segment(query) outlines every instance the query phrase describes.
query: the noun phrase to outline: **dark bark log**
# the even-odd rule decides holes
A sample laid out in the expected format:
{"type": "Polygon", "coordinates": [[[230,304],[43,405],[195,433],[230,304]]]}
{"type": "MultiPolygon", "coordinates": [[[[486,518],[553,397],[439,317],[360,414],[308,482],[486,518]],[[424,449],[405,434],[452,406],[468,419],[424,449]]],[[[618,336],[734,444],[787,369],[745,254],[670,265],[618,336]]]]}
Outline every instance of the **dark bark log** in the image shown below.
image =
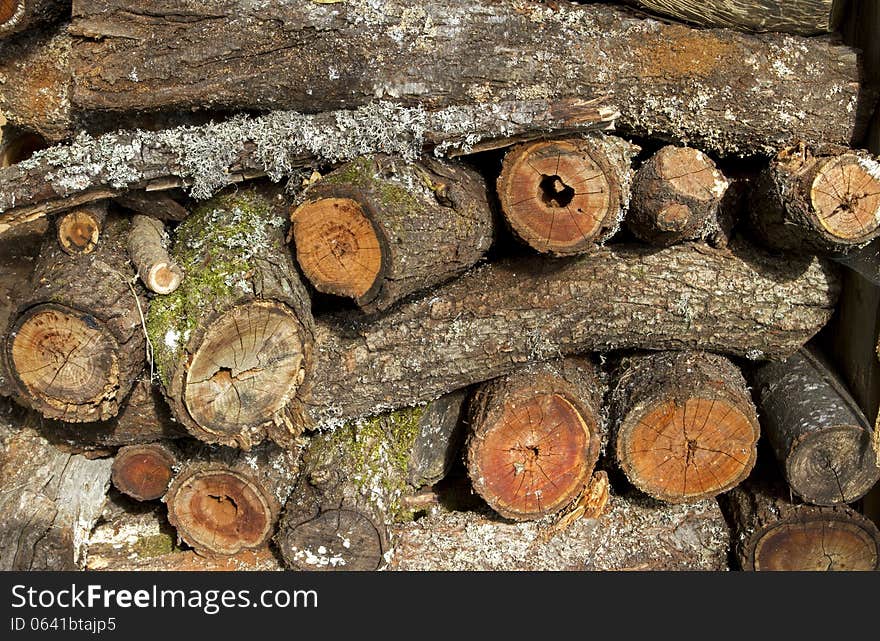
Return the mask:
{"type": "Polygon", "coordinates": [[[815,150],[800,144],[780,151],[762,174],[753,193],[751,204],[753,228],[762,241],[775,248],[797,252],[842,253],[867,244],[880,234],[880,163],[867,152],[833,147],[815,150]]]}
{"type": "Polygon", "coordinates": [[[115,488],[124,494],[138,501],[149,501],[161,498],[165,493],[174,474],[174,469],[178,461],[177,448],[169,442],[157,442],[143,445],[130,445],[121,447],[114,458],[111,473],[111,479],[115,488]]]}
{"type": "Polygon", "coordinates": [[[63,252],[54,237],[46,237],[32,277],[32,288],[21,299],[10,323],[3,351],[17,395],[22,401],[46,417],[72,422],[88,422],[112,418],[130,391],[145,363],[145,341],[143,323],[146,304],[128,263],[125,245],[129,223],[124,217],[107,220],[104,240],[91,254],[71,256],[63,252]]]}
{"type": "Polygon", "coordinates": [[[239,109],[289,108],[311,112],[353,107],[386,96],[405,103],[439,107],[479,99],[487,103],[525,97],[606,96],[621,109],[624,130],[684,141],[714,150],[741,153],[766,152],[793,139],[848,144],[860,136],[862,115],[856,107],[859,73],[854,51],[825,41],[804,41],[781,35],[752,36],[727,30],[699,30],[631,16],[629,12],[605,5],[547,5],[506,0],[436,0],[413,7],[410,2],[282,3],[259,4],[233,0],[205,4],[194,0],[175,0],[147,13],[122,0],[76,2],[72,32],[77,38],[72,66],[76,82],[73,103],[85,111],[204,107],[239,109]]]}
{"type": "Polygon", "coordinates": [[[639,148],[622,139],[610,136],[588,137],[526,143],[516,146],[506,154],[497,183],[498,194],[505,219],[516,236],[537,251],[557,256],[571,255],[586,252],[610,238],[618,231],[630,193],[632,177],[631,160],[639,148]]]}
{"type": "Polygon", "coordinates": [[[467,451],[467,467],[475,489],[497,513],[514,520],[530,520],[557,513],[570,505],[582,495],[590,480],[603,443],[602,387],[594,367],[588,359],[572,357],[559,361],[537,365],[485,383],[477,389],[469,406],[469,424],[471,428],[467,451]]]}
{"type": "Polygon", "coordinates": [[[267,443],[246,452],[219,446],[194,446],[185,451],[185,459],[162,500],[167,504],[169,521],[177,531],[178,537],[202,556],[233,555],[245,550],[264,548],[274,531],[280,511],[290,492],[299,471],[299,450],[284,450],[267,443]]]}
{"type": "Polygon", "coordinates": [[[575,520],[567,529],[549,536],[544,522],[512,523],[495,520],[490,513],[456,512],[429,516],[408,524],[395,526],[395,550],[391,570],[471,571],[602,570],[727,570],[729,533],[716,500],[705,500],[687,506],[665,505],[644,498],[612,496],[608,512],[598,517],[575,520]]]}
{"type": "Polygon", "coordinates": [[[783,468],[789,487],[806,502],[822,505],[852,503],[866,494],[878,480],[880,473],[872,426],[842,382],[815,350],[803,349],[784,361],[764,364],[751,373],[750,378],[760,410],[763,431],[783,468]]]}
{"type": "Polygon", "coordinates": [[[405,302],[378,319],[367,321],[345,314],[316,322],[316,359],[297,398],[302,426],[323,426],[429,400],[445,392],[509,373],[524,363],[548,360],[561,355],[627,348],[658,349],[698,349],[728,353],[758,359],[791,355],[825,324],[833,311],[839,287],[835,273],[821,259],[805,258],[783,263],[747,244],[721,250],[693,244],[659,250],[615,245],[577,258],[549,259],[536,256],[486,265],[415,300],[405,302]]]}
{"type": "Polygon", "coordinates": [[[416,506],[406,500],[426,480],[422,470],[424,451],[419,444],[427,439],[435,441],[433,458],[438,463],[448,461],[450,450],[458,440],[452,423],[457,423],[458,413],[450,408],[461,407],[462,395],[454,395],[418,408],[402,410],[367,420],[348,423],[331,432],[312,436],[305,451],[301,475],[287,503],[275,541],[288,567],[309,570],[375,570],[386,566],[391,553],[390,523],[411,519],[416,506]],[[437,417],[442,416],[441,428],[437,429],[437,417]]]}
{"type": "Polygon", "coordinates": [[[708,240],[715,245],[726,245],[733,225],[733,217],[730,207],[722,207],[731,182],[717,168],[710,158],[695,148],[668,146],[661,149],[643,164],[635,174],[626,226],[640,239],[651,244],[664,246],[687,240],[708,240]]]}
{"type": "Polygon", "coordinates": [[[117,196],[113,200],[119,205],[136,213],[155,218],[159,220],[180,222],[189,215],[189,211],[168,194],[161,191],[149,192],[141,190],[131,190],[117,196]]]}
{"type": "Polygon", "coordinates": [[[170,294],[178,288],[183,277],[183,272],[177,263],[172,260],[168,254],[169,237],[161,221],[152,217],[137,214],[132,217],[128,240],[128,251],[140,279],[150,291],[160,294],[170,294]]]}
{"type": "Polygon", "coordinates": [[[419,108],[404,108],[382,101],[355,110],[306,115],[293,112],[276,112],[258,117],[239,116],[225,122],[153,132],[138,130],[108,134],[97,138],[81,137],[67,146],[52,148],[0,173],[0,235],[9,228],[76,205],[103,198],[116,197],[128,189],[164,190],[186,185],[193,196],[204,199],[222,187],[266,174],[275,180],[316,162],[340,162],[371,153],[385,153],[414,159],[427,150],[437,155],[468,153],[498,148],[547,134],[608,129],[619,114],[599,101],[538,99],[497,104],[490,107],[473,103],[431,111],[419,108]]]}
{"type": "MultiPolygon", "coordinates": [[[[64,31],[40,31],[13,39],[3,39],[3,27],[0,23],[0,77],[4,90],[0,94],[0,122],[5,117],[7,127],[14,126],[24,131],[35,132],[47,141],[56,142],[68,137],[73,126],[70,99],[71,78],[68,63],[72,42],[64,31]]],[[[3,3],[10,0],[0,0],[0,15],[3,3]]]]}
{"type": "Polygon", "coordinates": [[[107,201],[100,201],[74,208],[58,216],[56,220],[56,228],[58,243],[64,252],[71,255],[87,254],[93,252],[100,241],[100,236],[104,226],[107,214],[107,201]]]}
{"type": "Polygon", "coordinates": [[[482,177],[467,168],[444,163],[426,157],[414,163],[398,158],[380,155],[360,158],[331,172],[307,188],[298,207],[291,213],[292,233],[298,262],[305,275],[318,291],[353,298],[365,312],[381,311],[408,295],[460,275],[485,256],[494,238],[493,217],[482,177]]]}
{"type": "Polygon", "coordinates": [[[60,451],[30,429],[10,428],[4,416],[0,416],[0,506],[0,570],[76,570],[83,561],[83,548],[89,533],[102,512],[110,479],[110,459],[92,460],[60,451]]]}
{"type": "Polygon", "coordinates": [[[419,408],[418,429],[409,456],[407,466],[407,484],[413,488],[419,488],[435,484],[446,476],[457,459],[464,436],[462,416],[468,394],[466,388],[442,396],[419,408]]]}
{"type": "Polygon", "coordinates": [[[715,496],[734,487],[747,477],[755,464],[760,428],[756,411],[741,371],[725,357],[703,352],[667,352],[625,357],[617,369],[613,395],[614,434],[612,438],[616,460],[632,484],[654,498],[673,503],[686,503],[715,496]]]}
{"type": "Polygon", "coordinates": [[[820,507],[792,503],[786,497],[788,493],[778,486],[749,482],[726,494],[723,504],[734,526],[735,550],[741,569],[763,571],[847,571],[880,569],[880,532],[870,520],[846,506],[820,507]]]}
{"type": "Polygon", "coordinates": [[[181,286],[172,294],[153,299],[146,326],[154,349],[154,362],[174,417],[192,434],[205,442],[239,446],[246,449],[266,438],[287,444],[296,433],[285,410],[310,365],[312,338],[311,304],[294,266],[285,239],[285,213],[255,189],[220,196],[204,204],[178,227],[172,257],[187,274],[181,286]]]}
{"type": "Polygon", "coordinates": [[[771,0],[624,0],[627,4],[704,27],[724,27],[753,32],[782,32],[805,35],[813,35],[833,31],[832,14],[836,0],[788,0],[784,2],[771,0]]]}
{"type": "Polygon", "coordinates": [[[71,2],[67,0],[0,0],[0,39],[16,33],[35,28],[44,24],[61,19],[65,14],[69,15],[71,2]]]}

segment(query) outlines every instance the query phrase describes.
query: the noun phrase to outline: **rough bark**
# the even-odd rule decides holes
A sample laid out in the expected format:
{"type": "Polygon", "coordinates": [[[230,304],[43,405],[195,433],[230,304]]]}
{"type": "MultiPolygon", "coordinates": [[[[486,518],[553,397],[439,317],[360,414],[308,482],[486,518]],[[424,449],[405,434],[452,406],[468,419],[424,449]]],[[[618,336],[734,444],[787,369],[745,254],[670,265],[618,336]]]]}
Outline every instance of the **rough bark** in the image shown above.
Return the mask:
{"type": "Polygon", "coordinates": [[[747,477],[755,464],[760,428],[756,411],[741,371],[726,358],[710,353],[689,351],[632,355],[624,358],[617,368],[613,392],[613,444],[616,461],[632,484],[654,498],[673,503],[684,503],[715,496],[734,487],[747,477]]]}
{"type": "Polygon", "coordinates": [[[7,424],[5,416],[0,415],[0,505],[0,570],[74,570],[81,566],[84,543],[102,511],[110,478],[111,460],[90,460],[80,455],[72,455],[58,450],[31,429],[12,428],[7,424]]]}
{"type": "Polygon", "coordinates": [[[770,31],[806,35],[814,35],[833,31],[832,16],[835,0],[788,0],[782,3],[775,0],[693,0],[623,0],[628,4],[653,12],[705,27],[723,27],[754,32],[765,32],[770,31]]]}
{"type": "Polygon", "coordinates": [[[124,494],[138,501],[149,501],[161,498],[165,493],[173,476],[178,457],[177,448],[169,442],[162,443],[157,442],[143,445],[129,445],[120,448],[113,461],[111,472],[111,479],[115,488],[124,494]]]}
{"type": "Polygon", "coordinates": [[[71,256],[63,252],[54,237],[46,238],[35,266],[31,288],[22,297],[8,327],[3,351],[17,396],[26,404],[48,418],[74,422],[106,420],[115,416],[144,366],[145,344],[143,325],[146,302],[133,278],[125,250],[129,222],[124,217],[107,220],[104,240],[91,254],[71,256]]]}
{"type": "Polygon", "coordinates": [[[96,199],[120,196],[125,190],[142,189],[153,191],[186,186],[194,197],[206,198],[222,187],[265,174],[276,180],[317,162],[337,163],[372,153],[387,153],[413,160],[427,150],[441,156],[474,152],[501,147],[550,133],[608,129],[619,114],[602,101],[532,99],[495,104],[489,107],[472,102],[443,109],[403,108],[381,100],[351,111],[337,111],[311,115],[292,112],[275,112],[259,117],[238,116],[224,122],[154,131],[136,130],[117,132],[96,138],[81,135],[69,145],[50,148],[43,153],[0,172],[0,234],[16,225],[96,199]]]}
{"type": "Polygon", "coordinates": [[[753,36],[726,30],[701,30],[640,18],[613,6],[532,3],[515,0],[433,0],[415,7],[404,0],[309,3],[225,1],[206,4],[192,0],[169,1],[159,10],[142,11],[123,0],[76,2],[71,32],[78,37],[71,66],[76,81],[73,103],[85,111],[204,107],[239,109],[288,108],[311,112],[354,107],[385,96],[404,103],[438,107],[478,100],[488,103],[525,97],[606,96],[621,109],[624,130],[686,142],[717,151],[745,153],[763,152],[793,139],[847,143],[860,137],[862,115],[856,107],[859,75],[855,52],[832,43],[771,34],[753,36]]]}
{"type": "Polygon", "coordinates": [[[0,40],[13,34],[32,29],[46,23],[61,19],[65,13],[69,14],[71,4],[70,0],[0,0],[0,40]]]}
{"type": "Polygon", "coordinates": [[[219,446],[196,446],[189,449],[163,499],[167,506],[169,523],[176,529],[178,537],[202,556],[233,555],[245,550],[253,550],[265,547],[274,531],[282,505],[287,499],[299,470],[299,449],[283,450],[272,444],[266,443],[247,452],[219,446]]]}
{"type": "Polygon", "coordinates": [[[779,151],[762,174],[752,194],[751,208],[753,228],[760,239],[772,247],[797,252],[844,253],[867,244],[880,234],[880,163],[867,152],[834,147],[810,148],[802,143],[779,151]]]}
{"type": "Polygon", "coordinates": [[[503,571],[572,570],[604,571],[638,570],[726,570],[729,544],[729,533],[716,500],[704,500],[687,506],[663,505],[646,498],[612,496],[607,513],[595,518],[578,519],[561,532],[548,536],[546,522],[509,523],[497,520],[488,512],[455,512],[430,516],[394,528],[396,544],[391,570],[503,571]]]}
{"type": "Polygon", "coordinates": [[[180,204],[166,192],[160,191],[151,192],[140,190],[131,190],[116,196],[113,200],[120,206],[137,213],[164,221],[181,221],[189,215],[189,210],[180,204]]]}
{"type": "Polygon", "coordinates": [[[408,295],[458,276],[484,257],[494,239],[493,216],[489,204],[485,184],[479,175],[464,167],[440,162],[427,157],[411,163],[399,158],[381,155],[360,158],[333,171],[308,187],[303,194],[301,203],[291,214],[293,238],[298,262],[305,275],[318,291],[353,298],[365,312],[381,311],[408,295]]]}
{"type": "Polygon", "coordinates": [[[872,522],[854,510],[845,506],[821,507],[791,503],[786,497],[788,493],[777,485],[748,482],[725,496],[724,505],[734,527],[735,550],[741,569],[761,571],[847,571],[880,569],[880,533],[872,522]]]}
{"type": "Polygon", "coordinates": [[[820,505],[852,503],[866,494],[880,478],[873,428],[840,379],[815,350],[802,349],[784,361],[764,364],[753,371],[750,378],[760,410],[763,431],[783,469],[788,486],[804,501],[820,505]]]}
{"type": "Polygon", "coordinates": [[[56,217],[56,231],[58,243],[64,252],[71,255],[87,254],[93,252],[98,245],[107,215],[107,201],[100,201],[73,208],[56,217]]]}
{"type": "Polygon", "coordinates": [[[595,368],[587,358],[572,357],[564,360],[533,366],[483,384],[476,391],[469,406],[469,424],[471,428],[467,451],[467,466],[474,488],[496,512],[510,519],[523,520],[536,519],[562,511],[582,495],[590,480],[603,443],[602,387],[595,368]]]}
{"type": "Polygon", "coordinates": [[[488,264],[370,321],[342,314],[317,321],[315,360],[300,391],[296,409],[305,427],[331,427],[339,422],[429,400],[445,392],[509,373],[526,362],[548,360],[562,355],[627,348],[658,349],[703,349],[759,359],[791,355],[825,324],[833,311],[839,287],[835,272],[821,259],[805,257],[784,263],[748,245],[736,244],[723,251],[696,244],[659,249],[614,245],[577,258],[551,259],[534,256],[488,264]]]}
{"type": "Polygon", "coordinates": [[[629,229],[640,239],[651,244],[664,246],[687,240],[708,240],[717,245],[726,245],[734,222],[730,206],[722,207],[730,182],[717,168],[713,160],[698,150],[688,147],[665,146],[643,164],[636,173],[632,187],[632,196],[626,222],[629,229]]]}
{"type": "Polygon", "coordinates": [[[284,238],[284,213],[257,190],[244,190],[215,198],[201,206],[179,226],[171,256],[187,274],[177,291],[153,300],[146,326],[153,346],[155,365],[174,416],[191,434],[206,442],[240,446],[245,449],[267,438],[286,444],[296,433],[285,410],[310,365],[312,338],[311,304],[294,266],[284,238]]]}
{"type": "Polygon", "coordinates": [[[145,286],[154,293],[163,294],[170,294],[178,288],[183,277],[182,269],[169,257],[167,249],[170,241],[164,226],[160,220],[152,217],[137,214],[132,217],[128,240],[128,251],[139,277],[145,286]]]}
{"type": "Polygon", "coordinates": [[[331,432],[312,436],[304,455],[301,475],[286,505],[275,540],[287,567],[308,570],[375,570],[386,566],[391,554],[390,524],[396,521],[411,519],[416,506],[407,500],[427,480],[422,472],[424,450],[419,443],[429,439],[435,441],[432,468],[447,467],[450,451],[458,441],[455,428],[459,412],[449,410],[457,405],[460,411],[463,396],[459,394],[420,407],[398,411],[367,420],[351,422],[331,432]],[[438,417],[442,417],[441,428],[437,429],[438,417]]]}
{"type": "MultiPolygon", "coordinates": [[[[3,39],[3,27],[0,23],[0,83],[5,88],[0,94],[0,114],[7,122],[3,127],[16,127],[24,131],[35,132],[51,143],[68,138],[73,125],[70,97],[71,81],[68,62],[72,42],[63,30],[52,31],[39,30],[14,39],[3,39]]],[[[2,4],[10,0],[0,0],[0,14],[2,14],[2,4]]]]}
{"type": "Polygon", "coordinates": [[[537,251],[557,256],[571,255],[586,252],[610,238],[617,232],[629,201],[632,176],[631,161],[639,148],[619,137],[596,136],[524,143],[513,148],[504,157],[501,173],[497,180],[497,188],[503,215],[513,233],[523,242],[537,251]]]}

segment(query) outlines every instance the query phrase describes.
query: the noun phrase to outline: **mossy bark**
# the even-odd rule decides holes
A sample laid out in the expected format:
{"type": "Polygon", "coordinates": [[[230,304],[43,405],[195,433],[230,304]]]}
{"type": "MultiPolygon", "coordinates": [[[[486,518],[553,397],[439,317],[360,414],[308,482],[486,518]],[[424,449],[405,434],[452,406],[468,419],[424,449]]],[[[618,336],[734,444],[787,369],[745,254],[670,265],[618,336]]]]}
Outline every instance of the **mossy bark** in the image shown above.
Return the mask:
{"type": "Polygon", "coordinates": [[[227,194],[204,203],[179,226],[171,255],[188,276],[174,293],[154,299],[147,320],[147,330],[153,344],[155,365],[174,417],[195,436],[204,441],[248,448],[266,438],[287,444],[297,431],[287,415],[287,406],[311,361],[312,325],[309,299],[295,269],[284,239],[285,219],[271,202],[254,190],[227,194]]]}
{"type": "Polygon", "coordinates": [[[460,405],[463,394],[439,400],[439,408],[429,404],[343,425],[331,432],[313,435],[304,454],[302,473],[287,503],[275,541],[288,567],[315,570],[375,570],[385,566],[390,557],[392,543],[389,530],[391,522],[412,519],[413,509],[404,499],[426,481],[423,443],[427,438],[436,442],[429,457],[436,461],[426,469],[446,467],[450,447],[455,444],[458,412],[448,410],[460,405]]]}

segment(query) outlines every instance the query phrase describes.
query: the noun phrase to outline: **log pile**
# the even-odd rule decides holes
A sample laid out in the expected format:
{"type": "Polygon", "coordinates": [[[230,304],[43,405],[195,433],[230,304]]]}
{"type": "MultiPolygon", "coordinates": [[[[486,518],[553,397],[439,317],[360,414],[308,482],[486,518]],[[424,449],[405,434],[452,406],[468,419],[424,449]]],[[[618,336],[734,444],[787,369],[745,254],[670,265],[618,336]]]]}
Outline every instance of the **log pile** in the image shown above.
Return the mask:
{"type": "Polygon", "coordinates": [[[182,570],[728,570],[846,570],[880,568],[880,533],[858,503],[880,479],[880,437],[824,353],[821,332],[836,311],[843,267],[880,235],[880,162],[859,146],[876,96],[862,83],[857,53],[833,40],[806,36],[835,29],[831,0],[799,0],[776,12],[763,0],[730,3],[634,0],[627,5],[452,0],[325,3],[168,2],[149,12],[115,0],[61,2],[0,0],[0,565],[3,569],[182,570]],[[650,18],[652,10],[705,28],[650,18]]]}

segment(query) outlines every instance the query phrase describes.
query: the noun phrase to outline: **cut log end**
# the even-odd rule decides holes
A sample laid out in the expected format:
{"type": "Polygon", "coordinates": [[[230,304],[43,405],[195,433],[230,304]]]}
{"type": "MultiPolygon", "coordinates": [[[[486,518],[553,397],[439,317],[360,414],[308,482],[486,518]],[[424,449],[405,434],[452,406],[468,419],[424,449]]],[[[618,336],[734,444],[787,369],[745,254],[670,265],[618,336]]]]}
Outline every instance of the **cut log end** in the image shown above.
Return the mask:
{"type": "Polygon", "coordinates": [[[165,497],[169,512],[169,520],[177,530],[179,536],[199,553],[231,555],[250,548],[257,548],[264,544],[271,535],[275,517],[272,498],[267,496],[257,483],[243,474],[219,466],[213,467],[208,466],[175,478],[165,497]]]}
{"type": "Polygon", "coordinates": [[[504,213],[514,232],[531,247],[540,252],[564,255],[582,252],[590,248],[596,239],[604,232],[610,218],[616,221],[615,202],[612,193],[613,187],[602,164],[571,141],[542,141],[518,146],[505,157],[501,174],[498,179],[498,191],[504,213]]]}
{"type": "Polygon", "coordinates": [[[90,315],[65,306],[53,304],[43,304],[29,309],[16,321],[7,344],[8,355],[14,373],[25,394],[44,416],[74,422],[103,420],[114,415],[117,409],[115,399],[118,382],[118,346],[114,338],[101,321],[90,315]]]}
{"type": "Polygon", "coordinates": [[[374,571],[382,566],[385,559],[384,538],[373,522],[361,512],[345,509],[331,509],[322,512],[316,517],[278,534],[278,543],[288,566],[302,570],[321,570],[374,571]]]}
{"type": "Polygon", "coordinates": [[[673,190],[684,197],[691,198],[706,202],[720,198],[728,188],[728,183],[716,168],[714,162],[701,151],[687,147],[666,146],[656,154],[659,177],[666,181],[673,190]]]}
{"type": "Polygon", "coordinates": [[[769,528],[758,537],[754,545],[754,570],[763,571],[872,571],[880,568],[878,556],[878,535],[876,527],[866,519],[848,510],[846,515],[836,516],[825,512],[811,512],[796,520],[782,521],[769,528]]]}
{"type": "Polygon", "coordinates": [[[522,404],[508,404],[496,422],[471,441],[468,452],[468,466],[476,489],[492,508],[504,516],[515,519],[529,519],[556,512],[577,497],[583,489],[593,468],[589,459],[591,435],[595,430],[572,403],[559,394],[538,394],[522,404]]]}
{"type": "Polygon", "coordinates": [[[291,216],[297,259],[305,275],[318,291],[358,299],[366,296],[377,282],[383,265],[381,245],[376,230],[358,202],[347,198],[324,198],[307,202],[297,208],[291,216]]]}
{"type": "Polygon", "coordinates": [[[617,440],[618,459],[631,482],[649,495],[668,502],[683,503],[714,496],[735,486],[746,477],[754,465],[759,429],[756,420],[743,412],[741,408],[723,398],[692,397],[681,403],[671,400],[645,407],[642,411],[631,413],[621,425],[617,440]]]}
{"type": "Polygon", "coordinates": [[[121,448],[114,460],[111,472],[111,479],[115,487],[121,492],[139,501],[148,501],[161,498],[165,493],[172,478],[175,461],[173,456],[162,446],[150,444],[129,446],[121,448]]]}
{"type": "Polygon", "coordinates": [[[880,473],[875,462],[875,454],[870,441],[870,433],[858,425],[843,425],[807,433],[795,443],[786,462],[786,477],[793,490],[804,500],[817,505],[830,505],[853,502],[866,494],[877,481],[880,473]]]}
{"type": "Polygon", "coordinates": [[[159,294],[169,294],[175,291],[179,286],[182,279],[180,271],[175,265],[167,263],[159,263],[152,266],[148,273],[145,285],[152,291],[159,294]]]}
{"type": "Polygon", "coordinates": [[[21,0],[0,0],[0,34],[4,28],[14,26],[22,17],[24,9],[24,2],[21,0]]]}
{"type": "Polygon", "coordinates": [[[300,320],[286,305],[271,301],[255,301],[231,309],[211,325],[194,354],[186,376],[184,400],[188,412],[194,422],[205,431],[217,435],[235,435],[253,426],[262,425],[286,405],[294,395],[303,378],[304,347],[300,320]]]}
{"type": "Polygon", "coordinates": [[[865,166],[865,161],[854,154],[845,154],[829,159],[819,168],[811,185],[810,198],[820,225],[829,235],[843,243],[861,244],[875,237],[880,231],[880,178],[875,171],[870,171],[865,166]]]}
{"type": "Polygon", "coordinates": [[[657,226],[659,231],[666,232],[678,232],[684,230],[688,225],[692,218],[692,210],[686,205],[677,203],[673,203],[665,206],[660,209],[657,215],[657,226]]]}
{"type": "Polygon", "coordinates": [[[65,252],[72,255],[91,253],[97,246],[101,230],[101,221],[92,212],[85,209],[76,209],[61,216],[58,222],[58,241],[65,252]]]}

